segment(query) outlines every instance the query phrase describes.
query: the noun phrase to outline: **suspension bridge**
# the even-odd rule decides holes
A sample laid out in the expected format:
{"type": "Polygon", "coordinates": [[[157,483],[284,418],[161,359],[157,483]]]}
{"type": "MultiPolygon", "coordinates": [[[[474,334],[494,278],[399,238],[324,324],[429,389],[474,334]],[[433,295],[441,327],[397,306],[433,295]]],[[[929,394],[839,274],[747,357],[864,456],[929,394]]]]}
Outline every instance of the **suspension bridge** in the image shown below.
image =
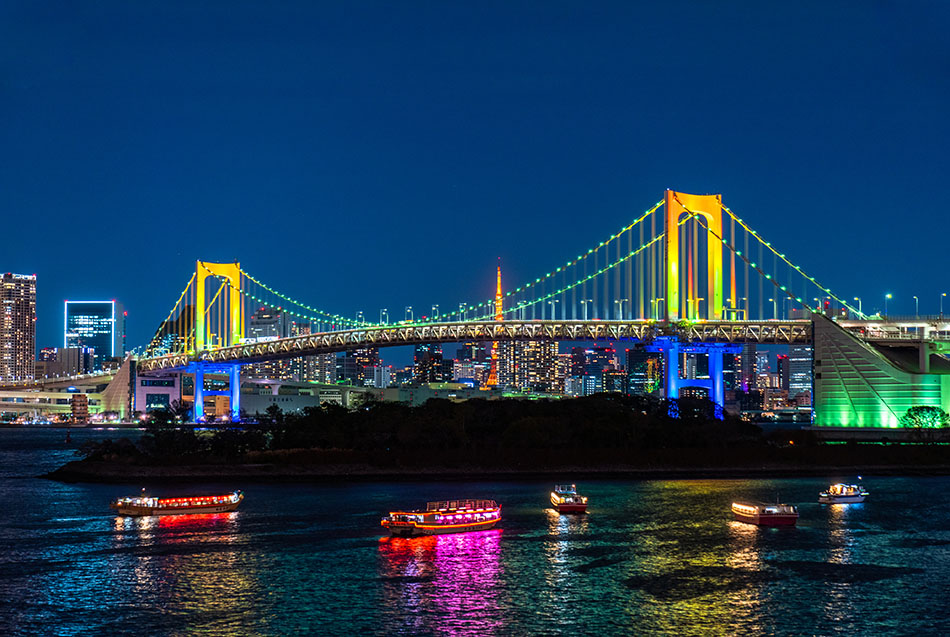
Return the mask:
{"type": "MultiPolygon", "coordinates": [[[[136,364],[139,375],[174,371],[195,373],[195,418],[201,419],[205,373],[229,374],[232,417],[237,418],[240,410],[239,371],[242,364],[373,347],[476,341],[635,341],[660,345],[666,360],[665,396],[677,398],[680,388],[697,382],[678,377],[678,354],[686,347],[709,354],[709,398],[722,405],[722,345],[763,344],[812,344],[823,351],[842,350],[841,338],[851,338],[882,356],[880,347],[869,342],[890,337],[902,347],[916,347],[918,368],[898,365],[902,373],[920,376],[939,374],[944,364],[931,356],[943,357],[942,337],[950,332],[941,319],[919,326],[905,323],[889,325],[851,305],[848,296],[835,293],[800,268],[723,203],[721,195],[697,195],[667,190],[662,199],[589,249],[534,278],[502,291],[500,281],[494,299],[435,299],[431,316],[391,322],[382,313],[378,322],[345,316],[292,297],[249,273],[238,263],[197,262],[195,271],[136,364]],[[247,335],[247,317],[265,307],[288,315],[309,329],[282,339],[260,340],[247,335]],[[841,320],[841,335],[821,344],[815,315],[841,320]]],[[[906,399],[882,397],[877,389],[846,378],[849,373],[842,365],[837,389],[828,385],[824,404],[819,391],[816,413],[824,409],[845,424],[863,424],[870,408],[888,407],[887,423],[893,422],[903,402],[950,403],[950,383],[934,397],[931,379],[900,379],[913,385],[906,399]]],[[[816,367],[822,353],[816,349],[816,367]]]]}

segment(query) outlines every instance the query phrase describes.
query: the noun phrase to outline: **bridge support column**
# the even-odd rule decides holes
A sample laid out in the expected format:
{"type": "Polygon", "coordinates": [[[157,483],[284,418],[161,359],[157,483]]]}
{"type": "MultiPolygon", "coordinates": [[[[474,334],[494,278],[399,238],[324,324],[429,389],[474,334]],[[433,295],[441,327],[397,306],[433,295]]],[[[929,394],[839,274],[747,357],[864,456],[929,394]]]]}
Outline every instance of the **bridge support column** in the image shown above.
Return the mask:
{"type": "Polygon", "coordinates": [[[710,398],[721,410],[724,406],[724,390],[723,367],[723,351],[719,348],[708,351],[708,367],[711,384],[710,398]]]}
{"type": "Polygon", "coordinates": [[[229,402],[232,422],[239,422],[241,417],[240,410],[241,382],[240,377],[241,365],[234,365],[230,367],[229,376],[229,392],[230,390],[229,402]]]}
{"type": "Polygon", "coordinates": [[[195,374],[194,395],[194,422],[204,422],[206,417],[204,409],[204,397],[224,395],[229,397],[229,419],[233,422],[240,420],[240,364],[212,364],[200,362],[190,363],[185,372],[195,374]],[[225,390],[206,390],[204,384],[206,374],[227,375],[229,387],[225,390]]]}
{"type": "Polygon", "coordinates": [[[205,417],[204,412],[204,367],[200,364],[194,364],[194,395],[193,416],[195,423],[203,422],[205,417]]]}
{"type": "Polygon", "coordinates": [[[678,341],[674,339],[664,340],[664,345],[663,349],[664,357],[665,379],[665,389],[666,399],[675,399],[679,397],[679,361],[680,345],[678,341]]]}

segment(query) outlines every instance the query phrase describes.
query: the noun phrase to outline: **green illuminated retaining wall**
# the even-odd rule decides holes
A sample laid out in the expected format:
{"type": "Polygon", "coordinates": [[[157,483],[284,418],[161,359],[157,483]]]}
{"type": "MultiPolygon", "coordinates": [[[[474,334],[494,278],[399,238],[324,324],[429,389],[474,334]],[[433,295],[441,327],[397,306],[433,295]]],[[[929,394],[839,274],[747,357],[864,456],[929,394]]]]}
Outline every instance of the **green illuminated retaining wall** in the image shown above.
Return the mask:
{"type": "Polygon", "coordinates": [[[899,427],[899,418],[911,407],[921,405],[940,407],[950,412],[950,373],[919,373],[900,366],[875,346],[869,345],[821,315],[814,315],[813,327],[814,341],[814,396],[815,426],[840,427],[899,427]]]}

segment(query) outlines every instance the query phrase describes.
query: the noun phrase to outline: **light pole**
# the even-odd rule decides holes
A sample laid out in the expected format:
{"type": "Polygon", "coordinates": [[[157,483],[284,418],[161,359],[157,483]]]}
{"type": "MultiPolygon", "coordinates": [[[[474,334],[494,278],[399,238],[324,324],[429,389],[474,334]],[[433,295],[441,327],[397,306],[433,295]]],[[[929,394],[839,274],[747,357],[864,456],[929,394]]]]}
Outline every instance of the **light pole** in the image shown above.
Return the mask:
{"type": "Polygon", "coordinates": [[[694,317],[695,319],[699,319],[699,302],[705,300],[705,298],[703,297],[698,297],[690,300],[695,303],[695,308],[694,317]]]}
{"type": "Polygon", "coordinates": [[[816,313],[821,313],[820,299],[817,297],[813,297],[813,301],[816,303],[815,310],[816,313]]]}
{"type": "Polygon", "coordinates": [[[627,299],[620,299],[614,301],[615,305],[619,305],[619,320],[624,321],[623,303],[630,301],[627,299]]]}
{"type": "Polygon", "coordinates": [[[862,302],[860,298],[858,297],[854,297],[854,300],[858,302],[858,313],[863,316],[862,306],[862,302]]]}
{"type": "Polygon", "coordinates": [[[913,297],[915,301],[915,318],[919,318],[919,300],[917,296],[913,296],[913,297]]]}
{"type": "Polygon", "coordinates": [[[434,304],[435,305],[432,305],[433,318],[437,321],[439,314],[439,306],[438,304],[434,304]]]}
{"type": "Polygon", "coordinates": [[[884,315],[887,316],[888,311],[887,310],[888,300],[892,299],[892,295],[891,293],[887,293],[886,295],[885,293],[884,315]]]}
{"type": "Polygon", "coordinates": [[[772,302],[773,306],[773,320],[777,320],[778,319],[777,314],[777,302],[775,298],[769,298],[769,301],[772,302]]]}
{"type": "Polygon", "coordinates": [[[554,299],[556,300],[548,301],[548,305],[552,306],[551,307],[551,320],[556,320],[556,305],[560,300],[558,299],[554,299]]]}
{"type": "Polygon", "coordinates": [[[364,315],[363,311],[358,311],[356,317],[358,324],[363,324],[364,322],[364,315]]]}
{"type": "Polygon", "coordinates": [[[942,293],[940,299],[940,316],[942,319],[943,315],[943,298],[947,296],[947,293],[942,293]]]}
{"type": "Polygon", "coordinates": [[[579,301],[583,305],[584,311],[584,321],[588,321],[588,304],[593,302],[592,299],[588,299],[584,300],[579,301]]]}
{"type": "Polygon", "coordinates": [[[406,306],[405,311],[406,321],[413,321],[414,319],[412,306],[406,306]]]}
{"type": "Polygon", "coordinates": [[[389,317],[388,316],[388,309],[384,308],[380,310],[380,323],[383,324],[388,324],[389,317]]]}
{"type": "Polygon", "coordinates": [[[466,308],[467,304],[463,302],[462,301],[459,305],[459,311],[461,318],[462,321],[466,320],[465,319],[466,308]]]}

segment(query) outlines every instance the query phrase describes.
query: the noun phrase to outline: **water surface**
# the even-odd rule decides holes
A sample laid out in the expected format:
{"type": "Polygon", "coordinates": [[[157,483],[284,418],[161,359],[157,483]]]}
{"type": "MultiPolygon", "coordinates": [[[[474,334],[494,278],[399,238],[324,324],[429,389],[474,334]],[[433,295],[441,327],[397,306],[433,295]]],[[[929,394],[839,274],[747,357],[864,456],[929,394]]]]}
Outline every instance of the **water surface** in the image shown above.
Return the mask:
{"type": "Polygon", "coordinates": [[[831,481],[855,476],[770,480],[592,481],[578,485],[591,499],[589,516],[558,515],[546,506],[551,484],[538,482],[425,482],[330,484],[201,484],[151,489],[155,494],[243,489],[248,497],[236,513],[149,518],[117,518],[107,508],[110,499],[151,485],[62,484],[34,477],[72,458],[72,448],[86,439],[116,436],[109,432],[76,431],[70,448],[59,431],[0,429],[0,623],[0,634],[78,635],[114,633],[248,635],[311,634],[535,635],[586,634],[950,634],[944,607],[950,572],[950,478],[864,478],[872,495],[864,505],[817,505],[817,492],[831,481]],[[496,530],[434,538],[388,539],[378,521],[387,510],[458,497],[494,498],[504,505],[503,521],[496,530]],[[732,522],[728,504],[736,498],[771,499],[777,494],[783,501],[800,504],[801,520],[795,529],[764,529],[732,522]]]}

